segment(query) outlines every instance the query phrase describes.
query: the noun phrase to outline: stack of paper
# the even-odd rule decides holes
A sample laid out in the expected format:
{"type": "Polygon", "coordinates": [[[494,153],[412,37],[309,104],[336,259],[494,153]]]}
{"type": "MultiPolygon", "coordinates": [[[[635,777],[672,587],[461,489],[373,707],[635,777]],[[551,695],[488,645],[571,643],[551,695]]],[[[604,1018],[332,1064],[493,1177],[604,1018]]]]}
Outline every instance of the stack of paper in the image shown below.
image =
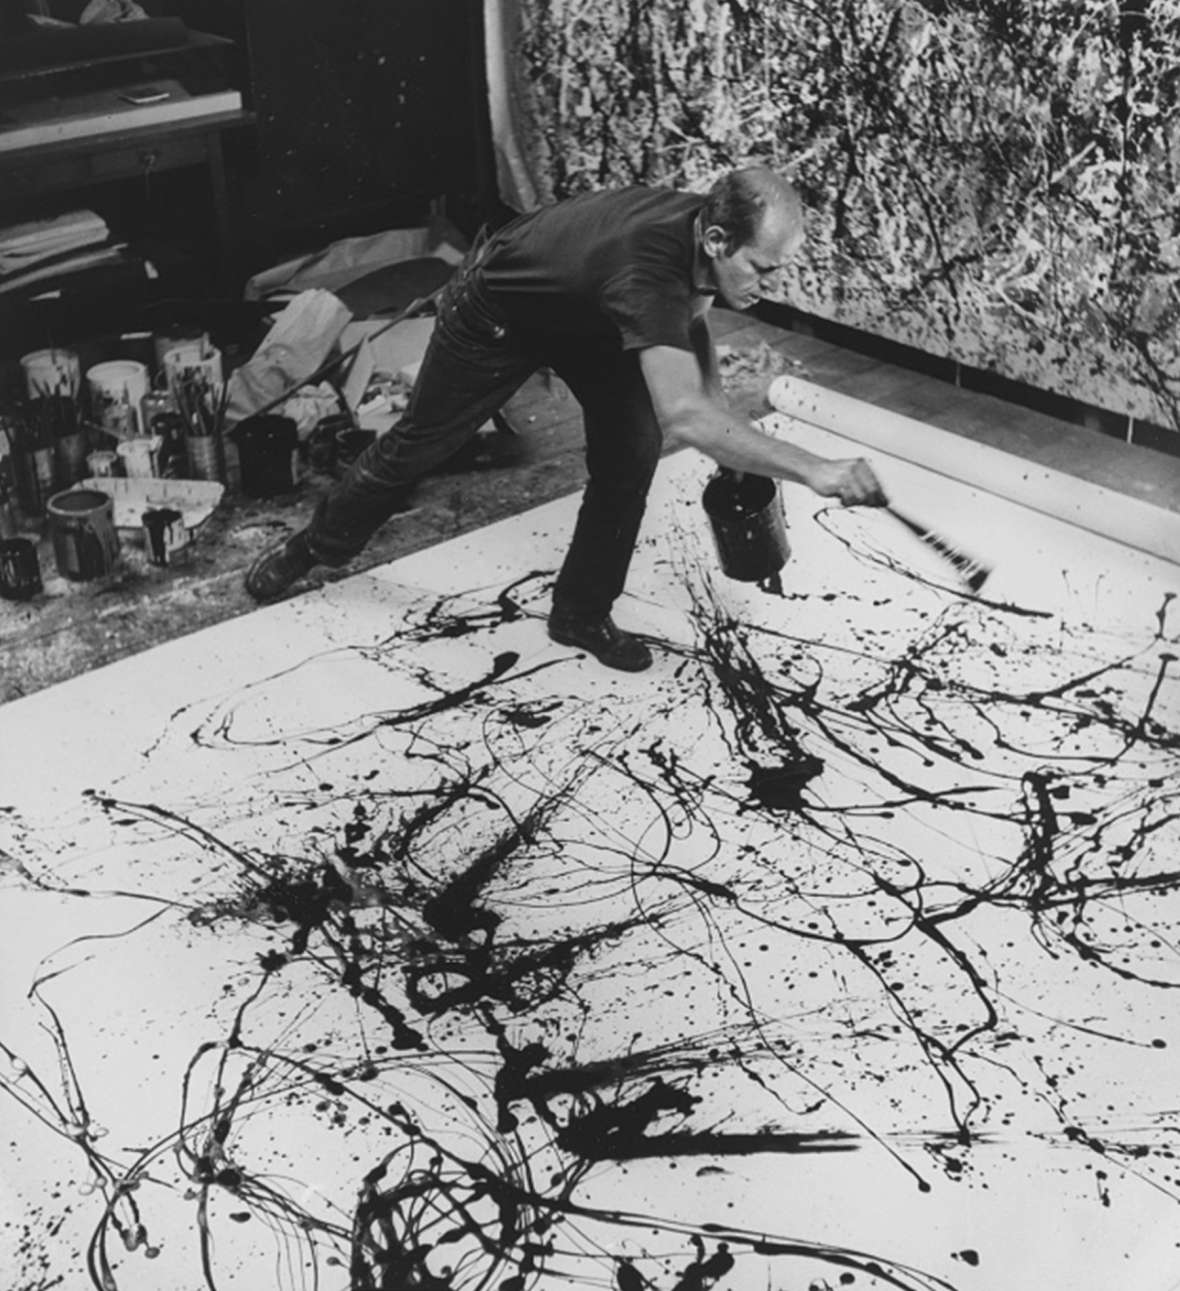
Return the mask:
{"type": "Polygon", "coordinates": [[[25,271],[42,262],[63,256],[82,248],[105,242],[109,236],[109,230],[104,220],[92,211],[80,210],[43,220],[25,223],[0,229],[0,277],[25,271]]]}
{"type": "Polygon", "coordinates": [[[0,297],[55,280],[66,280],[98,266],[120,264],[126,260],[126,243],[111,243],[109,228],[101,217],[91,211],[76,211],[53,218],[0,229],[0,297]]]}

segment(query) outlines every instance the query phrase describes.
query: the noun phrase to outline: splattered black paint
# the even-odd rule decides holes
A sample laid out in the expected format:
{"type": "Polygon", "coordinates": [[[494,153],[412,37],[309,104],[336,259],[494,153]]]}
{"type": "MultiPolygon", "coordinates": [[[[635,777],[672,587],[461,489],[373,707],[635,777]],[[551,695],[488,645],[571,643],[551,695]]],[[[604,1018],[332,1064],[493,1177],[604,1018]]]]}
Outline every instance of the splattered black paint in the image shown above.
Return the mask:
{"type": "MultiPolygon", "coordinates": [[[[188,947],[243,945],[178,1079],[174,1130],[159,1141],[104,1154],[49,969],[34,990],[60,1058],[56,1075],[6,1049],[5,1089],[83,1158],[102,1199],[85,1262],[93,1286],[112,1288],[167,1247],[154,1218],[165,1190],[187,1207],[196,1236],[194,1276],[211,1288],[235,1285],[221,1249],[259,1232],[291,1267],[349,1279],[352,1288],[532,1286],[590,1269],[603,1284],[677,1291],[791,1279],[923,1291],[955,1284],[880,1251],[847,1248],[725,1217],[692,1223],[605,1202],[597,1171],[676,1164],[717,1187],[746,1160],[805,1165],[872,1156],[893,1188],[969,1187],[986,1146],[1013,1127],[1003,1087],[1025,1089],[1049,1117],[1035,1133],[1100,1165],[1094,1203],[1106,1209],[1122,1169],[1173,1188],[1171,1152],[1155,1137],[1096,1116],[1081,1043],[1156,1050],[1166,1042],[1134,1020],[1090,1022],[1090,993],[1119,988],[1168,999],[1179,985],[1170,904],[1180,885],[1172,854],[1180,807],[1169,770],[1179,742],[1169,688],[1176,655],[1165,598],[1140,639],[1112,643],[1049,614],[936,590],[895,650],[881,652],[866,625],[850,634],[840,597],[812,601],[809,635],[737,620],[707,578],[690,580],[691,644],[664,642],[678,663],[670,683],[598,702],[573,696],[497,640],[544,578],[512,587],[486,615],[437,601],[365,659],[405,697],[334,729],[317,721],[260,735],[247,710],[266,690],[251,686],[211,713],[174,716],[190,747],[218,757],[243,747],[276,751],[276,766],[221,802],[189,813],[108,793],[88,800],[130,850],[140,899],[156,907],[113,939],[129,944],[164,926],[188,947]],[[1004,970],[1004,945],[1020,940],[1023,954],[1066,985],[1067,1015],[1004,970]],[[319,1126],[332,1169],[288,1156],[283,1117],[319,1126]],[[469,677],[457,682],[409,647],[461,642],[474,650],[469,677]],[[917,1122],[895,1114],[888,1102],[898,1082],[921,1091],[917,1122]],[[185,857],[193,878],[183,897],[152,895],[185,857]]],[[[21,883],[83,903],[112,896],[97,882],[67,886],[29,857],[21,883]]],[[[981,1265],[975,1244],[947,1246],[942,1267],[981,1265]]],[[[39,1239],[25,1235],[25,1270],[37,1268],[39,1239]]]]}

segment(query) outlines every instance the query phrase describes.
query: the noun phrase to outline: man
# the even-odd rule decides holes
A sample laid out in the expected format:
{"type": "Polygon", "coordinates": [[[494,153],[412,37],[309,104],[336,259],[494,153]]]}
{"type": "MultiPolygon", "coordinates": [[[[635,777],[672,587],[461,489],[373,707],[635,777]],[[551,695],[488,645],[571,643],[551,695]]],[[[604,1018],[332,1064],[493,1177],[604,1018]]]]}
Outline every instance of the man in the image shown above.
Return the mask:
{"type": "Polygon", "coordinates": [[[652,663],[648,646],[613,623],[611,607],[623,588],[656,465],[665,441],[691,445],[728,469],[803,483],[850,506],[885,500],[873,471],[863,459],[829,460],[768,435],[725,405],[706,317],[713,298],[742,311],[766,294],[803,239],[803,208],[793,187],[771,171],[756,166],[728,173],[705,196],[639,187],[579,196],[516,218],[474,248],[440,299],[436,325],[406,412],[321,500],[308,527],[262,555],[247,574],[246,587],[257,600],[274,599],[317,564],[341,566],[354,556],[397,507],[413,482],[454,454],[536,369],[548,365],[567,383],[583,408],[588,478],[571,542],[555,585],[547,629],[552,640],[586,650],[609,667],[638,672],[652,663]]]}

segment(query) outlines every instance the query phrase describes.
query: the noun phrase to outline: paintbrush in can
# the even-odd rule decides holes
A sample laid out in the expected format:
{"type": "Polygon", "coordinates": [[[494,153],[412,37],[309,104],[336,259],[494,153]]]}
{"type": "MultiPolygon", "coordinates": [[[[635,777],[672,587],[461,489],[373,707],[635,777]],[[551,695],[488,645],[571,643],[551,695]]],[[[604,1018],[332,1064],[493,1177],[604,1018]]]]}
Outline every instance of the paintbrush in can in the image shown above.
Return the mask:
{"type": "Polygon", "coordinates": [[[959,549],[944,537],[899,510],[890,503],[885,503],[884,510],[949,563],[972,593],[978,593],[991,573],[991,567],[975,557],[959,549]]]}

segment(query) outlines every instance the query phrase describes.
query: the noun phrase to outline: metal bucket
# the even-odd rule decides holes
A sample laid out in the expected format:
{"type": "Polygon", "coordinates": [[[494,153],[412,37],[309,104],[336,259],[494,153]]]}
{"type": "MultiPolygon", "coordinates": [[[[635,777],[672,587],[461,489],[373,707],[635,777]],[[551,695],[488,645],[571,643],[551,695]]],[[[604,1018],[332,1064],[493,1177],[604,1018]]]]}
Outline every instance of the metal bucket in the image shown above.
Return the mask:
{"type": "Polygon", "coordinates": [[[60,574],[70,580],[85,581],[106,576],[114,571],[119,555],[119,540],[113,517],[113,500],[108,494],[92,489],[76,489],[56,494],[48,500],[47,511],[56,564],[60,574]]]}
{"type": "Polygon", "coordinates": [[[711,524],[714,541],[722,571],[736,581],[759,582],[777,573],[785,565],[790,553],[780,495],[775,480],[762,476],[738,473],[722,468],[709,479],[702,496],[702,504],[711,524]]]}

